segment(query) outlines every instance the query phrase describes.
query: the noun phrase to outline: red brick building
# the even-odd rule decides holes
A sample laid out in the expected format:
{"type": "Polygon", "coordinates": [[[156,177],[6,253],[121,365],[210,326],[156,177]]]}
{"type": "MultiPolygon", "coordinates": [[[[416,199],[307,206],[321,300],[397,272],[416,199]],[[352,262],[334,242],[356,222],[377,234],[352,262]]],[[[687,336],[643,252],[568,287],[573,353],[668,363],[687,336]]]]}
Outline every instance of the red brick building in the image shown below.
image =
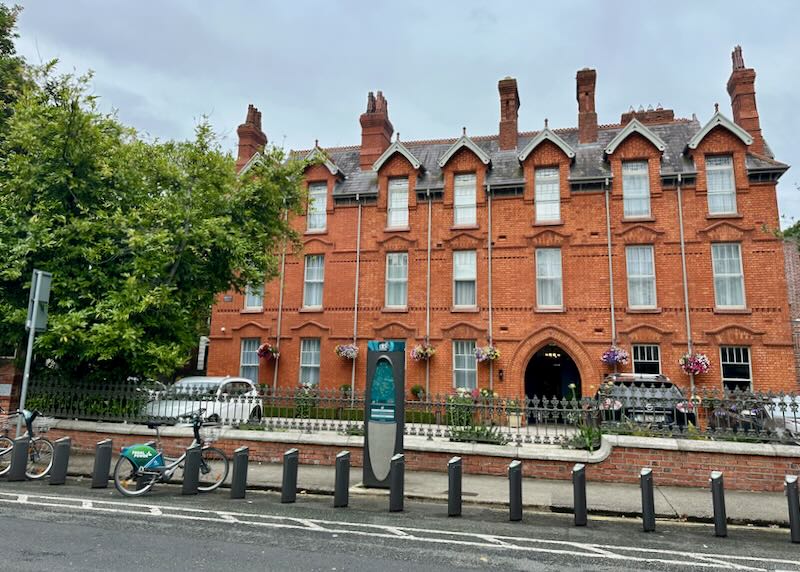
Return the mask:
{"type": "MultiPolygon", "coordinates": [[[[618,123],[599,125],[595,108],[596,71],[584,68],[577,73],[578,126],[570,128],[520,131],[517,119],[520,99],[514,78],[499,81],[500,117],[498,134],[425,141],[394,139],[385,96],[369,94],[359,146],[302,151],[325,160],[307,169],[310,204],[307,215],[293,220],[302,237],[303,252],[286,252],[282,277],[243,295],[232,291],[220,296],[212,315],[208,374],[247,374],[267,386],[293,387],[303,380],[332,390],[349,383],[365,386],[367,340],[404,339],[408,348],[427,342],[437,350],[430,362],[407,362],[406,385],[427,387],[430,393],[450,393],[455,386],[491,387],[502,394],[567,395],[570,382],[590,396],[609,368],[599,358],[614,343],[632,356],[620,371],[661,372],[687,388],[691,381],[677,365],[688,349],[708,355],[712,370],[693,379],[699,388],[748,387],[758,390],[797,390],[782,242],[769,230],[778,227],[776,181],[789,167],[775,160],[761,133],[755,95],[755,71],[745,67],[740,48],[735,48],[729,85],[733,119],[718,111],[708,120],[675,118],[672,110],[659,108],[623,113],[618,123]],[[474,348],[492,343],[501,357],[491,364],[475,362],[474,348]],[[334,347],[355,341],[362,353],[354,362],[335,356],[334,347]],[[263,341],[279,346],[280,360],[259,360],[254,352],[263,341]]],[[[239,168],[246,169],[266,141],[258,111],[252,107],[239,131],[239,168]]]]}

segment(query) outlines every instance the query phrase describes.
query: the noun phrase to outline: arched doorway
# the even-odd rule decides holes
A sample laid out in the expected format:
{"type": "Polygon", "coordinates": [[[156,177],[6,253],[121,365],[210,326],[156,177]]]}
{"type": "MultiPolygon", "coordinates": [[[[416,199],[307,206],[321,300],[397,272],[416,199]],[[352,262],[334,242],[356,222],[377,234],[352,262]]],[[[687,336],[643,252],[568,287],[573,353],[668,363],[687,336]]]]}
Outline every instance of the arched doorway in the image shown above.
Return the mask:
{"type": "Polygon", "coordinates": [[[568,385],[575,383],[575,396],[581,398],[581,379],[579,370],[575,362],[569,354],[558,345],[552,343],[544,346],[535,353],[529,361],[525,371],[525,392],[528,397],[550,398],[554,397],[561,398],[573,396],[568,385]]]}

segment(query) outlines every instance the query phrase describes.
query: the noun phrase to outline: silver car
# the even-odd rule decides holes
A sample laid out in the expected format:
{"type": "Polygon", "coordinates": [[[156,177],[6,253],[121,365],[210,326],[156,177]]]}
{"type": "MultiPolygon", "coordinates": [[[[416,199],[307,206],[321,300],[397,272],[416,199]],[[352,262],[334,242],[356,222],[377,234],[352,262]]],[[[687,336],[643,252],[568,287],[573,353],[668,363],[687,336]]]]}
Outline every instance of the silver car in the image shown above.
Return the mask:
{"type": "Polygon", "coordinates": [[[203,416],[205,421],[222,423],[228,425],[260,420],[263,412],[263,407],[257,386],[248,378],[227,376],[222,377],[202,376],[185,377],[163,391],[155,391],[151,393],[150,400],[145,406],[142,412],[144,416],[159,420],[176,420],[199,409],[205,409],[203,416]]]}

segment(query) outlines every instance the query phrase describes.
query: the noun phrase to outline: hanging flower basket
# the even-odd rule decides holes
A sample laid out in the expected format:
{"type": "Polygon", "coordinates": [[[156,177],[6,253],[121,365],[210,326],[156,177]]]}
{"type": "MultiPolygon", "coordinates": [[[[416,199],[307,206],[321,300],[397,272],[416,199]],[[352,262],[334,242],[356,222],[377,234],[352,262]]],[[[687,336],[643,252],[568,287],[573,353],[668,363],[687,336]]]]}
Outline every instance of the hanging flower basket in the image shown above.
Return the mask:
{"type": "Polygon", "coordinates": [[[359,350],[357,345],[353,344],[341,344],[335,346],[335,352],[338,357],[345,359],[354,360],[357,358],[359,350]]]}
{"type": "Polygon", "coordinates": [[[411,358],[415,361],[421,362],[422,361],[428,361],[435,355],[436,351],[432,345],[426,344],[420,344],[411,349],[411,358]]]}
{"type": "Polygon", "coordinates": [[[257,350],[257,355],[261,358],[267,360],[275,359],[276,360],[278,359],[280,354],[278,349],[270,344],[269,342],[264,342],[266,343],[261,344],[257,350]]]}
{"type": "Polygon", "coordinates": [[[474,354],[478,362],[489,362],[494,361],[500,358],[500,353],[496,346],[488,345],[484,347],[475,347],[474,354]]]}
{"type": "Polygon", "coordinates": [[[601,361],[606,364],[611,366],[618,365],[627,365],[629,358],[628,352],[623,348],[616,346],[612,346],[602,354],[601,361]]]}
{"type": "Polygon", "coordinates": [[[710,362],[708,357],[702,353],[698,353],[692,354],[686,353],[679,359],[679,364],[683,372],[687,375],[699,375],[707,373],[710,369],[710,362]]]}

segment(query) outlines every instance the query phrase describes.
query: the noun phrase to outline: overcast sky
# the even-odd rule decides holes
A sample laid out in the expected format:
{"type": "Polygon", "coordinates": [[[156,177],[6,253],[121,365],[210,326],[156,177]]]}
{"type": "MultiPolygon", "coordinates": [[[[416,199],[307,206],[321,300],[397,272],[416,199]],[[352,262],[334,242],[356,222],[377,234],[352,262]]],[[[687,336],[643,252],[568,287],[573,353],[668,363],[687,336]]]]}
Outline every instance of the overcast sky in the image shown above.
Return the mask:
{"type": "Polygon", "coordinates": [[[702,123],[711,117],[715,101],[730,118],[730,101],[725,86],[731,70],[730,51],[741,43],[746,65],[757,71],[756,91],[763,133],[778,159],[796,166],[784,175],[779,186],[779,203],[784,216],[800,220],[800,147],[797,142],[800,83],[800,1],[597,1],[593,2],[349,1],[184,1],[42,0],[23,3],[18,50],[32,63],[58,58],[63,71],[95,70],[94,91],[126,123],[159,138],[187,138],[201,115],[208,115],[228,148],[235,149],[237,125],[243,121],[248,102],[262,110],[264,129],[271,142],[291,148],[310,148],[317,138],[322,146],[354,145],[360,142],[359,114],[365,110],[367,91],[383,90],[389,104],[390,118],[404,140],[457,137],[464,125],[472,135],[497,133],[499,116],[497,80],[508,75],[518,78],[521,102],[519,130],[538,130],[547,116],[552,127],[576,126],[575,71],[586,66],[597,69],[597,109],[600,123],[618,122],[620,114],[632,107],[662,104],[684,118],[696,113],[702,123]]]}

